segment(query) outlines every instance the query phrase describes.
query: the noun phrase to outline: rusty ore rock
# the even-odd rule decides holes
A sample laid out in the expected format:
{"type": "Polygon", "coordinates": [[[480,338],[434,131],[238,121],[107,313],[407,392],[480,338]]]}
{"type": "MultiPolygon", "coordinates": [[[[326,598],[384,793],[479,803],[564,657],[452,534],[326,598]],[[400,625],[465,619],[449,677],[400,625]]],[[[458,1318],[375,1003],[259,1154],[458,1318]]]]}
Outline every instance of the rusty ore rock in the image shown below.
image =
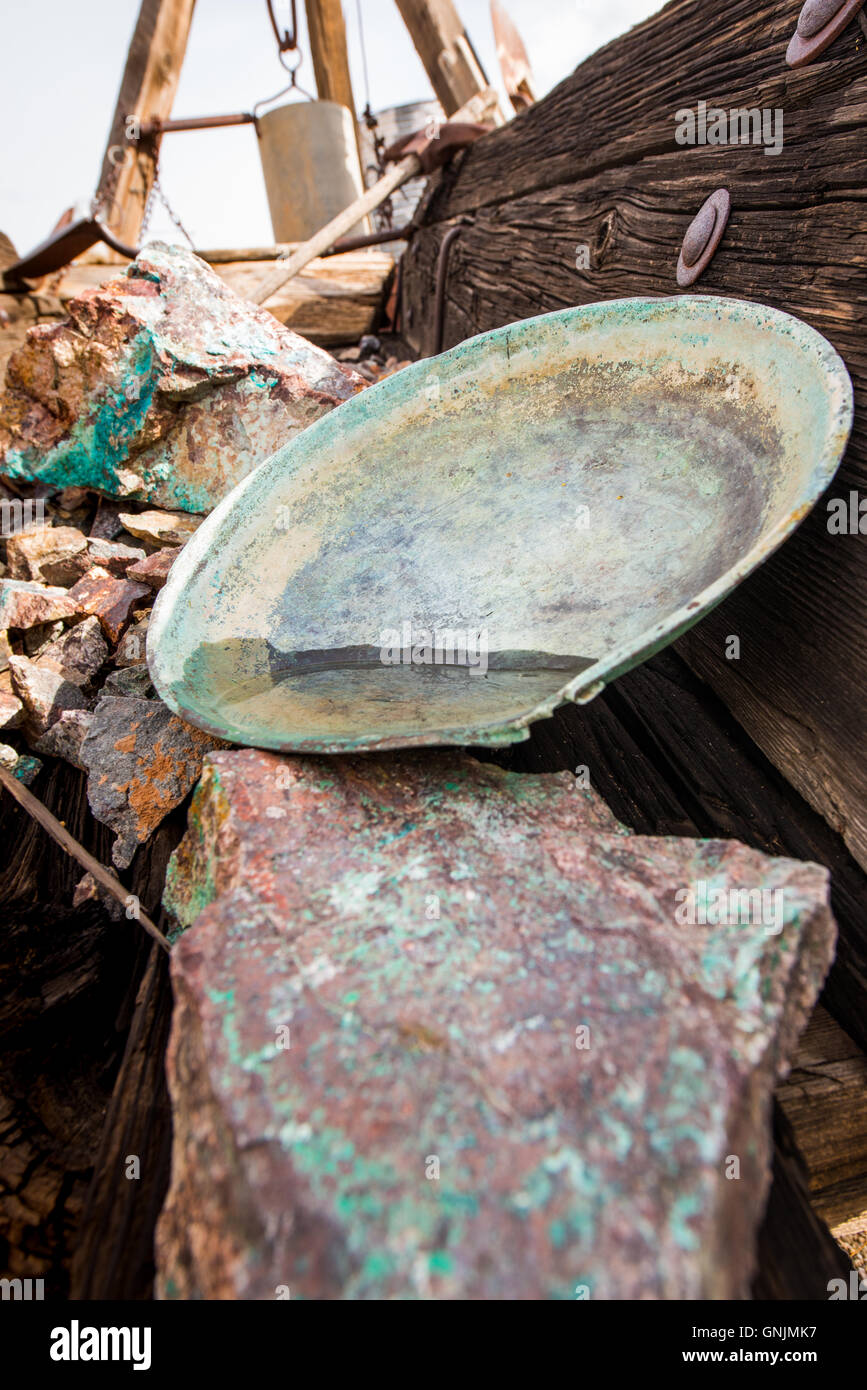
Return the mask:
{"type": "Polygon", "coordinates": [[[111,855],[117,868],[128,868],[139,845],[147,840],[169,812],[183,800],[198,780],[205,752],[222,746],[221,742],[187,724],[158,700],[110,695],[101,698],[77,756],[88,773],[87,794],[93,815],[118,833],[111,855]]]}
{"type": "Polygon", "coordinates": [[[360,378],[278,322],[270,313],[237,297],[193,252],[153,242],[118,277],[69,301],[66,321],[35,326],[8,362],[4,392],[0,393],[0,472],[11,477],[36,478],[56,486],[81,485],[104,493],[194,512],[209,511],[245,475],[299,431],[364,386],[360,378]]]}
{"type": "Polygon", "coordinates": [[[754,1265],[754,1238],[769,1184],[769,1108],[773,1089],[821,987],[835,943],[824,868],[764,856],[738,843],[630,836],[571,775],[519,776],[457,754],[285,758],[250,750],[211,753],[193,801],[188,832],[171,865],[166,901],[183,930],[171,955],[176,1004],[168,1062],[174,1117],[173,1179],[156,1238],[161,1297],[269,1299],[288,1287],[291,1298],[545,1299],[746,1298],[754,1265]],[[705,890],[765,913],[701,913],[705,890]]]}

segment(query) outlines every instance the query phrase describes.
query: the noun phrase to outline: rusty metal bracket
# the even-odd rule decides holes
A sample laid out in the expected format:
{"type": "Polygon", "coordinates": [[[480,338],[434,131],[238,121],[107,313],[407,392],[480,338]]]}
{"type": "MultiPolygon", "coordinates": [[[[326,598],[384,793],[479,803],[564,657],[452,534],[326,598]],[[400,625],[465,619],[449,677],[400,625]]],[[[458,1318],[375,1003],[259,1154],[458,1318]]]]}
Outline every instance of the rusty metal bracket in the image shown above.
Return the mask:
{"type": "Polygon", "coordinates": [[[786,61],[789,66],[795,68],[809,64],[822,54],[857,15],[866,34],[865,17],[861,14],[866,0],[806,0],[800,14],[796,30],[789,44],[786,55],[786,61]]]}
{"type": "Polygon", "coordinates": [[[461,236],[465,223],[458,223],[447,231],[441,243],[438,254],[436,268],[435,299],[434,304],[435,310],[434,355],[439,355],[443,349],[445,318],[445,296],[450,253],[452,245],[461,236]]]}
{"type": "Polygon", "coordinates": [[[36,279],[60,269],[100,241],[127,258],[134,261],[139,249],[127,245],[118,239],[107,225],[98,218],[81,219],[61,227],[31,252],[5,269],[4,280],[7,285],[14,285],[25,279],[36,279]]]}
{"type": "Polygon", "coordinates": [[[465,122],[455,122],[439,125],[435,134],[429,135],[423,130],[407,135],[384,151],[383,159],[388,162],[397,162],[414,153],[418,158],[423,172],[428,174],[447,163],[455,153],[467,147],[483,135],[489,133],[490,126],[465,122]]]}
{"type": "Polygon", "coordinates": [[[708,198],[691,223],[685,235],[677,266],[677,283],[682,289],[690,286],[698,280],[712,260],[722,239],[730,216],[731,204],[730,193],[725,189],[718,189],[708,198]]]}

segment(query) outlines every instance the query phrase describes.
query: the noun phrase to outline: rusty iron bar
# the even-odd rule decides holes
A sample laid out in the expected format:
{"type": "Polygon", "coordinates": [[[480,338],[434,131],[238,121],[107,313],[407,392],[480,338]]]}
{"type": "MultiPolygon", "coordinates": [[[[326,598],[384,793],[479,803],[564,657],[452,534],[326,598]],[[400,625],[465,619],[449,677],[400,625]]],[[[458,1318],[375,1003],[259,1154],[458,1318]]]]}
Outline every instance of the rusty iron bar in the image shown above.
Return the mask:
{"type": "Polygon", "coordinates": [[[222,115],[156,120],[140,123],[140,138],[144,140],[170,133],[193,130],[200,130],[247,124],[255,124],[256,118],[252,112],[241,112],[222,115]]]}
{"type": "Polygon", "coordinates": [[[380,231],[353,237],[343,237],[334,242],[332,246],[323,253],[323,258],[397,240],[408,240],[411,236],[414,229],[408,224],[399,228],[388,228],[380,231]]]}
{"type": "Polygon", "coordinates": [[[444,237],[439,249],[436,266],[434,356],[442,353],[445,322],[445,295],[447,282],[448,266],[451,247],[463,231],[463,223],[451,227],[444,237]]]}

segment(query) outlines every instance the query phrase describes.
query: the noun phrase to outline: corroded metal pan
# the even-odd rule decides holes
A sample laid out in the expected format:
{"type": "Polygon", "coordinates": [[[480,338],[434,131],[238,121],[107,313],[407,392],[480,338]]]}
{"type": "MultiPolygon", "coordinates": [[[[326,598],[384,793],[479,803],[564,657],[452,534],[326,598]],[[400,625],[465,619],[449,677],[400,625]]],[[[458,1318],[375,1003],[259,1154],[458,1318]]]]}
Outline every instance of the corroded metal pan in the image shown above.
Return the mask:
{"type": "Polygon", "coordinates": [[[736,300],[690,297],[599,303],[506,326],[402,371],[323,417],[247,477],[216,509],[186,546],[156,604],[148,639],[149,666],[159,695],[186,719],[231,741],[269,748],[333,752],[427,744],[498,744],[527,738],[527,726],[567,700],[587,701],[614,678],[676,638],[719,602],[787,538],[834,476],[852,425],[852,389],[845,367],[831,345],[804,323],[771,308],[736,300]]]}

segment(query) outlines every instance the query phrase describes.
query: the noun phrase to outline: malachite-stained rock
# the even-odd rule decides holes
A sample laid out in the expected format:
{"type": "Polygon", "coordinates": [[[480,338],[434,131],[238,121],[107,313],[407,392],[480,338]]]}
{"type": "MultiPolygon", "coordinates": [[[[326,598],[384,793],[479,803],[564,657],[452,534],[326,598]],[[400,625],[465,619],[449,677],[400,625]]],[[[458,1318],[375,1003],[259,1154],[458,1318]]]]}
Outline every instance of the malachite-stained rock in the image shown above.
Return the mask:
{"type": "Polygon", "coordinates": [[[738,843],[631,837],[570,774],[522,777],[456,754],[287,758],[250,750],[210,754],[192,804],[188,831],[171,864],[166,902],[183,928],[171,955],[176,1004],[168,1064],[174,1111],[173,1180],[157,1233],[161,1297],[408,1299],[724,1298],[749,1296],[756,1230],[768,1188],[770,1096],[829,968],[835,936],[824,868],[760,855],[738,843]],[[765,900],[716,897],[735,889],[766,894],[765,900]],[[696,926],[680,918],[693,892],[696,926]],[[722,903],[734,925],[715,924],[722,903]]]}
{"type": "Polygon", "coordinates": [[[65,321],[36,326],[9,360],[4,391],[0,392],[0,474],[38,479],[57,486],[80,485],[118,496],[192,512],[208,511],[251,470],[311,422],[362,387],[362,379],[278,322],[271,314],[239,298],[199,258],[182,248],[153,243],[116,278],[69,301],[65,321]]]}

